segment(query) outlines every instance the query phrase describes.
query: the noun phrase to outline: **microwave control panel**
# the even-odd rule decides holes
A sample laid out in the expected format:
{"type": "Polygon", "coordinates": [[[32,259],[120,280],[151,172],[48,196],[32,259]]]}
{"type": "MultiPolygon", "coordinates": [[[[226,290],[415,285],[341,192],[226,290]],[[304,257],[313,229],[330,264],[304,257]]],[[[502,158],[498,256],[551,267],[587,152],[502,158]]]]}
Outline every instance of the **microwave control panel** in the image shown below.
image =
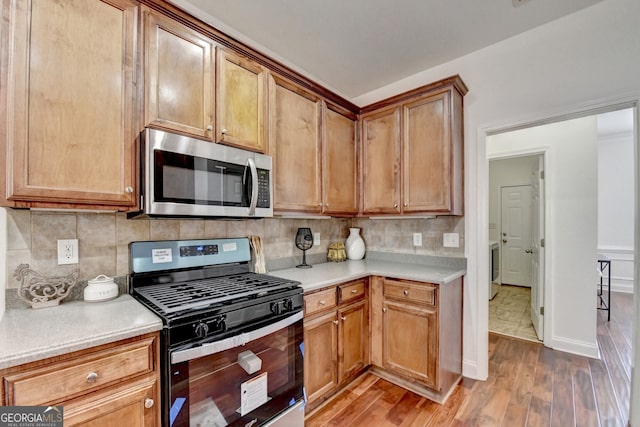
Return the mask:
{"type": "Polygon", "coordinates": [[[257,170],[258,178],[258,194],[257,207],[262,208],[269,208],[271,199],[270,194],[270,175],[268,170],[260,169],[257,170]]]}

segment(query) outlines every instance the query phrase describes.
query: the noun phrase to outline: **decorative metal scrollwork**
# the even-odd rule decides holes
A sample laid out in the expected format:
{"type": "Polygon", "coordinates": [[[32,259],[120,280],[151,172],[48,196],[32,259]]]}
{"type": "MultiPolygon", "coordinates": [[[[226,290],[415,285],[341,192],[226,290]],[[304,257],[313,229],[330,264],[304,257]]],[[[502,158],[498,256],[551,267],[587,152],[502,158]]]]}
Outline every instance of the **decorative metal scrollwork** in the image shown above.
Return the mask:
{"type": "Polygon", "coordinates": [[[18,292],[19,297],[33,308],[41,308],[59,305],[60,301],[68,295],[76,283],[79,272],[78,268],[66,276],[59,276],[47,277],[29,268],[29,264],[20,264],[16,269],[14,273],[14,277],[21,282],[18,292]]]}

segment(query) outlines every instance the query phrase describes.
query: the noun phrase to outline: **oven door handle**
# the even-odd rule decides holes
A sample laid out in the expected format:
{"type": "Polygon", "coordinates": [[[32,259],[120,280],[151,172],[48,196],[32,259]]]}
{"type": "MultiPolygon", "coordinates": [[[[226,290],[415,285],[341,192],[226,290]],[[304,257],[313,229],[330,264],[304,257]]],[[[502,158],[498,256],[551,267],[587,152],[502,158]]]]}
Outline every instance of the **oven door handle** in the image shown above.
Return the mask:
{"type": "Polygon", "coordinates": [[[236,335],[222,340],[204,344],[200,346],[183,350],[175,351],[171,353],[171,364],[174,364],[210,355],[236,347],[244,346],[248,342],[264,337],[280,330],[286,328],[303,319],[303,311],[298,312],[277,322],[256,330],[236,335]]]}

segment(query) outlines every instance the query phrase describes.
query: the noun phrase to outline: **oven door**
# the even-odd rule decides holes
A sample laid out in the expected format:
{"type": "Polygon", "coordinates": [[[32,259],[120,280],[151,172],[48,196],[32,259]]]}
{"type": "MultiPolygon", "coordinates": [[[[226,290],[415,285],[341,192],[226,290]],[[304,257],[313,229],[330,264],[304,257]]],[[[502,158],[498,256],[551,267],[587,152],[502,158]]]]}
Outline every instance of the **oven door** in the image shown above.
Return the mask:
{"type": "Polygon", "coordinates": [[[189,349],[169,351],[169,424],[173,426],[195,426],[199,425],[218,426],[235,425],[242,426],[279,425],[274,420],[292,417],[298,421],[286,425],[304,425],[304,408],[300,403],[303,398],[303,331],[302,310],[275,323],[256,330],[189,349]]]}

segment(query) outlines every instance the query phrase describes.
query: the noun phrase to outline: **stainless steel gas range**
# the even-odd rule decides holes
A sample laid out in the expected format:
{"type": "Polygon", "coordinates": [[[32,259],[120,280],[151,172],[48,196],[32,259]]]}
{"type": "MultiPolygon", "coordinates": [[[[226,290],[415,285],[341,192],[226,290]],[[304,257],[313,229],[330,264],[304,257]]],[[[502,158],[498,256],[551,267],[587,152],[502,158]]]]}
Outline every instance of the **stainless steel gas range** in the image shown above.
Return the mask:
{"type": "Polygon", "coordinates": [[[163,426],[226,426],[302,426],[304,422],[303,395],[303,306],[302,291],[298,282],[250,272],[250,246],[247,238],[136,242],[130,244],[130,274],[129,285],[131,295],[162,318],[164,324],[161,343],[163,426]]]}

